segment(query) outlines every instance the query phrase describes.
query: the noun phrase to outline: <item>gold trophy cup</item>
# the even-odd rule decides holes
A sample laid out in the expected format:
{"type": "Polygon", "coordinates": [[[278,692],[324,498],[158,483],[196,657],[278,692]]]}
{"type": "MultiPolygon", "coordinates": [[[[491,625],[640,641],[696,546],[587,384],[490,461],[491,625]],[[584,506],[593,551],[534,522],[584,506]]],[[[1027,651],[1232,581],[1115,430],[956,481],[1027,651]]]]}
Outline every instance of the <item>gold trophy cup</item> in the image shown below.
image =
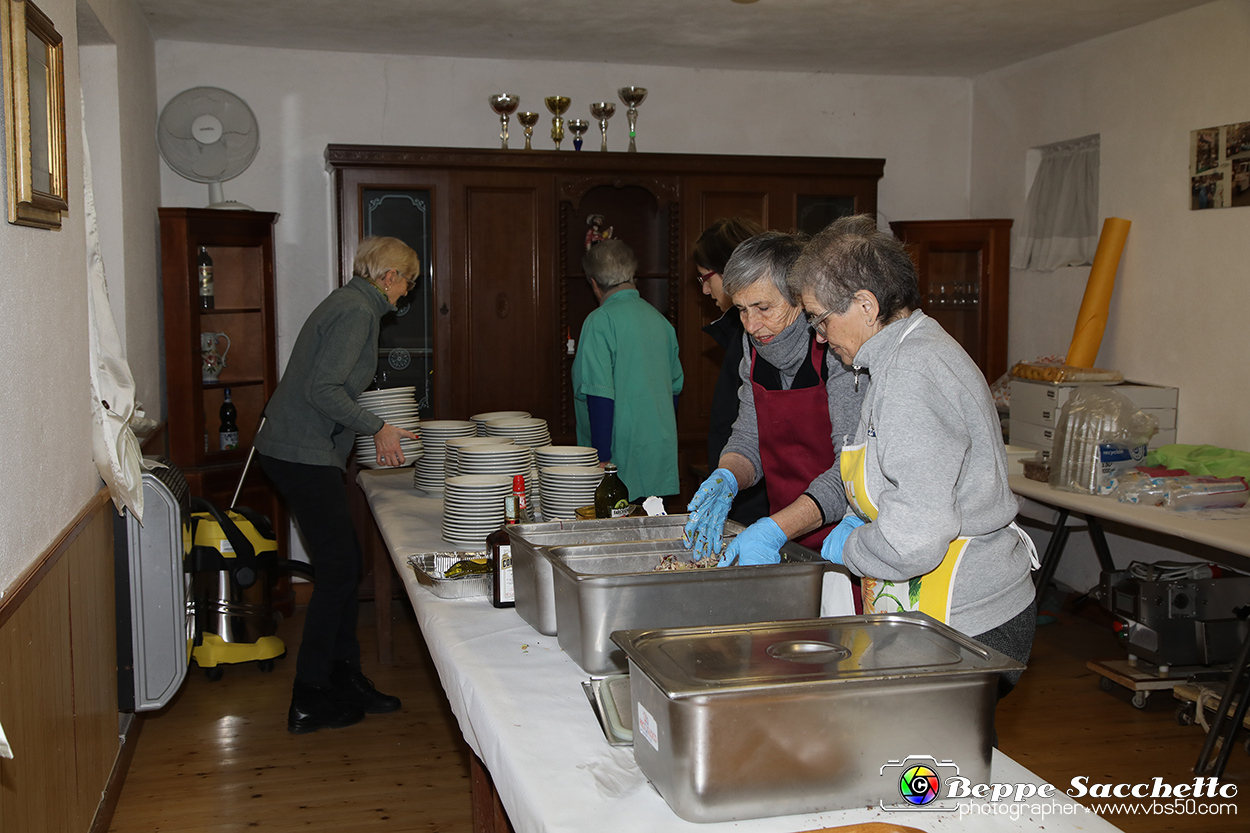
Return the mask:
{"type": "Polygon", "coordinates": [[[564,135],[564,121],[562,117],[570,105],[571,99],[567,96],[547,96],[545,100],[546,107],[553,114],[551,136],[556,146],[556,150],[560,150],[560,145],[564,135]]]}
{"type": "Polygon", "coordinates": [[[518,120],[524,128],[525,142],[525,150],[532,150],[531,142],[533,130],[537,123],[540,117],[539,113],[531,111],[521,111],[517,115],[518,120]]]}
{"type": "Polygon", "coordinates": [[[513,94],[496,94],[490,96],[489,103],[493,111],[500,116],[501,124],[501,131],[500,136],[502,144],[502,149],[508,149],[508,131],[509,117],[516,109],[519,103],[519,97],[513,94]]]}
{"type": "Polygon", "coordinates": [[[607,138],[607,132],[608,120],[615,114],[615,103],[611,102],[595,102],[590,105],[590,111],[592,116],[598,120],[601,131],[601,151],[608,151],[607,138]]]}

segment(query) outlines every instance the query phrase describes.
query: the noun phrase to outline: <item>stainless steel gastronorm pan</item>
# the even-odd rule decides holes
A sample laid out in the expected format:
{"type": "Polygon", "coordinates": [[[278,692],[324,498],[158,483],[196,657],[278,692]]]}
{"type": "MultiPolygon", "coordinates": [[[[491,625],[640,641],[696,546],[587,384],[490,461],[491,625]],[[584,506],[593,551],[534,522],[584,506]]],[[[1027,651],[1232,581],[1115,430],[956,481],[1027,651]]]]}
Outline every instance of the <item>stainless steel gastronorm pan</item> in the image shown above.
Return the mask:
{"type": "MultiPolygon", "coordinates": [[[[680,541],[689,516],[681,514],[613,519],[572,521],[567,520],[513,525],[507,528],[512,549],[516,610],[523,619],[543,635],[557,635],[557,623],[552,570],[547,554],[551,548],[577,544],[597,544],[662,540],[680,541]]],[[[725,524],[726,541],[745,528],[731,521],[725,524]]]]}
{"type": "MultiPolygon", "coordinates": [[[[651,541],[552,547],[547,555],[553,574],[559,645],[587,672],[596,676],[626,670],[627,656],[610,640],[613,630],[732,624],[747,622],[810,618],[819,615],[823,572],[827,565],[823,561],[755,566],[722,567],[658,572],[654,569],[667,554],[687,561],[691,554],[676,540],[651,541]]],[[[787,544],[792,551],[800,545],[787,544]]]]}
{"type": "Polygon", "coordinates": [[[1023,666],[918,612],[750,624],[726,627],[631,630],[612,635],[629,656],[632,728],[636,763],[678,816],[696,822],[724,821],[881,805],[933,810],[944,805],[941,798],[917,808],[902,790],[916,782],[902,777],[913,766],[925,766],[945,783],[956,773],[973,784],[989,783],[992,725],[1000,674],[1023,666]]]}

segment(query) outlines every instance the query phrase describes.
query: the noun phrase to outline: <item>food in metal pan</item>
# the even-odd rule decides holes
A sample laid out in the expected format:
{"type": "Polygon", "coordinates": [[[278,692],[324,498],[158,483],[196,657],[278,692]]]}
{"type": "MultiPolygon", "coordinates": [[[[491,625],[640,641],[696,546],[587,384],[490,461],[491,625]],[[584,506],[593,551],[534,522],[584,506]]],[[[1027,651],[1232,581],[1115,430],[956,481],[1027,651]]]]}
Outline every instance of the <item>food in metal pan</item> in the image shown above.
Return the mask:
{"type": "Polygon", "coordinates": [[[675,554],[664,555],[653,571],[676,571],[711,568],[717,566],[720,558],[716,553],[699,559],[684,559],[675,554]]]}

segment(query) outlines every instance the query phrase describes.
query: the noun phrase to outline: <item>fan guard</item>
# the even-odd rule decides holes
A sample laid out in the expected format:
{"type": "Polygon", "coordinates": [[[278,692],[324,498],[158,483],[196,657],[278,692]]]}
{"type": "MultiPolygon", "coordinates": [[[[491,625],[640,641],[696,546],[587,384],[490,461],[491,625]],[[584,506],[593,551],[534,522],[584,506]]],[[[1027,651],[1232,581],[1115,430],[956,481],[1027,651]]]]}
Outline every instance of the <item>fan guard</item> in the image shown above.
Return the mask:
{"type": "Polygon", "coordinates": [[[249,166],[259,149],[259,132],[257,120],[249,106],[239,97],[225,90],[211,87],[196,87],[181,92],[166,104],[159,117],[157,127],[158,148],[166,163],[178,174],[189,180],[209,184],[210,207],[249,209],[241,203],[223,201],[221,183],[237,176],[249,166]]]}

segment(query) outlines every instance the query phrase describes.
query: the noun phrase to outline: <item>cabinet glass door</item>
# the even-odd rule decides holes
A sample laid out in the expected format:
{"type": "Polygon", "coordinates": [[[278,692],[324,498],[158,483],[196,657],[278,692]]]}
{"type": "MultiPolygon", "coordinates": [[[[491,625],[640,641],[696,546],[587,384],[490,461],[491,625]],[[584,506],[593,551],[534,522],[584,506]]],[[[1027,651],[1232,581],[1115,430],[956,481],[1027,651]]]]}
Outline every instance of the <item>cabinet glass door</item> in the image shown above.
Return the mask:
{"type": "Polygon", "coordinates": [[[945,247],[935,243],[927,251],[927,269],[921,285],[922,307],[926,313],[937,320],[943,327],[974,359],[979,358],[982,351],[980,320],[980,308],[982,265],[980,247],[945,247]]]}
{"type": "Polygon", "coordinates": [[[410,246],[418,255],[421,269],[416,286],[397,303],[398,311],[383,317],[381,324],[377,373],[374,386],[380,389],[414,385],[422,418],[430,418],[432,414],[434,356],[432,332],[431,189],[367,189],[362,190],[362,209],[361,226],[363,236],[388,236],[398,238],[410,246]]]}

